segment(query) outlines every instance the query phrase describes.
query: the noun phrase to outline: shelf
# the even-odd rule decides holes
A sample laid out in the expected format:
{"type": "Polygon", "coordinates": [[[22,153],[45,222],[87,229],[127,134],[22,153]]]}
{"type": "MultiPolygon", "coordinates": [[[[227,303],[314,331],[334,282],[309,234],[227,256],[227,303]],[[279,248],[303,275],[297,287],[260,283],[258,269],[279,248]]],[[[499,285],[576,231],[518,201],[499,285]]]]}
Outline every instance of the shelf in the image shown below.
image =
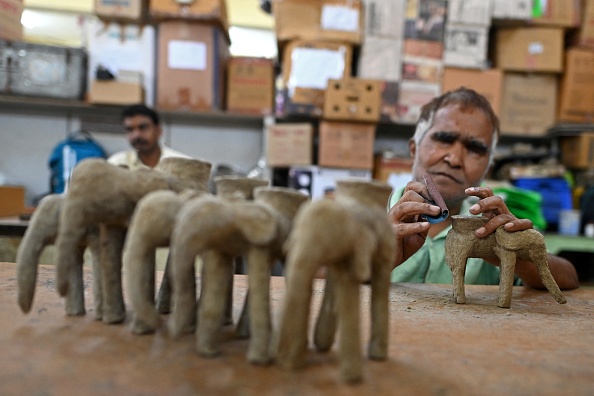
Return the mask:
{"type": "MultiPolygon", "coordinates": [[[[95,105],[79,100],[74,100],[21,96],[0,94],[0,112],[8,112],[31,115],[36,115],[40,114],[74,116],[80,117],[84,123],[98,124],[98,120],[107,127],[115,123],[119,128],[117,132],[121,131],[120,115],[124,105],[95,105]]],[[[264,115],[252,114],[231,113],[222,111],[181,111],[163,110],[156,108],[165,124],[174,123],[195,123],[231,126],[254,127],[262,127],[264,115]]],[[[108,128],[107,132],[114,132],[108,128]]]]}
{"type": "Polygon", "coordinates": [[[585,252],[594,253],[594,239],[583,236],[576,236],[556,234],[549,233],[545,233],[544,236],[548,252],[553,254],[557,254],[562,251],[585,252]]]}

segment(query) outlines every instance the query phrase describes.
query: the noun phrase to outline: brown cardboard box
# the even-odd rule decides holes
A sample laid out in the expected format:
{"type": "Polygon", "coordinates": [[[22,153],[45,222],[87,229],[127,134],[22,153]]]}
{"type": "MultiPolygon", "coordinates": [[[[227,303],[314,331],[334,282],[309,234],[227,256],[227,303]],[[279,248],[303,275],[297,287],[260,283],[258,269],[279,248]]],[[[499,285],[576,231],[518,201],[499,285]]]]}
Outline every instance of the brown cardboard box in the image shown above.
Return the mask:
{"type": "Polygon", "coordinates": [[[390,176],[394,174],[399,175],[399,174],[412,175],[412,166],[413,162],[412,158],[407,158],[396,156],[390,152],[388,153],[382,153],[375,156],[373,174],[373,179],[384,182],[388,182],[390,176]]]}
{"type": "Polygon", "coordinates": [[[464,87],[472,89],[476,91],[487,98],[496,114],[500,115],[501,102],[503,78],[503,72],[498,69],[475,70],[445,67],[442,82],[442,93],[464,87]]]}
{"type": "Polygon", "coordinates": [[[363,14],[361,0],[283,0],[273,2],[273,11],[275,22],[275,31],[277,40],[282,44],[294,40],[302,40],[339,41],[358,45],[361,41],[363,25],[363,14]]]}
{"type": "Polygon", "coordinates": [[[177,20],[181,19],[188,20],[198,20],[206,22],[215,22],[221,26],[226,35],[229,27],[227,9],[225,0],[202,0],[190,2],[186,4],[172,0],[150,0],[149,14],[154,21],[173,20],[177,20]]]}
{"type": "Polygon", "coordinates": [[[0,0],[0,39],[19,41],[23,39],[23,27],[21,24],[21,16],[24,8],[22,0],[0,0]]]}
{"type": "Polygon", "coordinates": [[[381,97],[380,110],[380,122],[387,123],[396,123],[400,120],[399,107],[399,93],[400,89],[398,81],[381,81],[380,84],[381,97]]]}
{"type": "Polygon", "coordinates": [[[503,81],[503,91],[500,116],[500,128],[503,135],[528,135],[541,136],[546,134],[548,129],[556,123],[557,93],[557,74],[535,74],[505,73],[503,81]]]}
{"type": "Polygon", "coordinates": [[[381,82],[377,80],[350,78],[344,79],[329,79],[324,99],[324,108],[323,117],[328,120],[355,121],[375,122],[379,121],[380,116],[381,92],[381,82]]]}
{"type": "Polygon", "coordinates": [[[562,77],[560,97],[559,116],[559,120],[564,121],[590,123],[594,122],[594,50],[580,47],[571,48],[566,51],[566,70],[562,77]]]}
{"type": "Polygon", "coordinates": [[[330,121],[321,121],[319,128],[319,141],[318,164],[321,166],[343,168],[366,169],[370,171],[373,167],[374,138],[375,136],[376,124],[366,123],[354,123],[330,121]]]}
{"type": "Polygon", "coordinates": [[[426,41],[422,40],[406,39],[404,42],[404,53],[405,57],[409,56],[427,58],[429,58],[437,60],[441,60],[443,56],[444,44],[440,41],[426,41]]]}
{"type": "Polygon", "coordinates": [[[126,21],[138,23],[145,22],[147,17],[148,6],[149,0],[94,0],[94,12],[100,19],[122,21],[126,21]]]}
{"type": "Polygon", "coordinates": [[[227,70],[227,110],[235,112],[244,112],[260,114],[271,114],[272,112],[274,97],[274,65],[272,60],[263,58],[243,57],[233,57],[229,59],[227,70]]]}
{"type": "Polygon", "coordinates": [[[570,28],[579,26],[580,24],[581,7],[580,0],[548,0],[544,1],[540,0],[534,0],[539,1],[544,5],[543,15],[532,18],[531,22],[537,25],[556,26],[570,28]]]}
{"type": "Polygon", "coordinates": [[[586,47],[594,48],[594,0],[584,0],[583,10],[583,14],[580,28],[578,34],[578,44],[586,47]]]}
{"type": "Polygon", "coordinates": [[[283,81],[287,90],[285,105],[285,112],[290,113],[292,105],[306,105],[310,115],[321,115],[324,102],[324,94],[329,79],[338,79],[347,77],[351,75],[352,48],[350,44],[326,41],[317,41],[299,40],[291,42],[285,47],[282,67],[283,73],[283,81]],[[313,69],[317,73],[312,73],[313,69]]]}
{"type": "Polygon", "coordinates": [[[567,167],[573,169],[586,169],[594,166],[594,133],[584,132],[578,136],[562,137],[561,141],[562,155],[562,163],[567,167]]]}
{"type": "Polygon", "coordinates": [[[267,165],[275,167],[283,167],[295,165],[308,165],[312,163],[313,131],[313,126],[309,123],[288,123],[286,124],[277,124],[269,126],[267,130],[266,149],[266,153],[267,165]]]}
{"type": "Polygon", "coordinates": [[[157,107],[164,109],[189,110],[222,110],[223,106],[224,82],[224,69],[229,53],[228,43],[221,29],[215,26],[185,21],[165,21],[160,23],[158,37],[157,92],[157,107]]]}
{"type": "Polygon", "coordinates": [[[495,67],[508,71],[551,72],[563,72],[564,29],[560,28],[518,27],[520,28],[500,28],[496,31],[495,56],[495,67]]]}
{"type": "Polygon", "coordinates": [[[17,216],[25,211],[25,191],[24,187],[20,186],[0,186],[0,217],[17,216]]]}
{"type": "Polygon", "coordinates": [[[98,81],[96,80],[92,82],[89,92],[88,103],[101,104],[105,104],[126,105],[144,102],[144,91],[141,83],[110,81],[98,81]]]}

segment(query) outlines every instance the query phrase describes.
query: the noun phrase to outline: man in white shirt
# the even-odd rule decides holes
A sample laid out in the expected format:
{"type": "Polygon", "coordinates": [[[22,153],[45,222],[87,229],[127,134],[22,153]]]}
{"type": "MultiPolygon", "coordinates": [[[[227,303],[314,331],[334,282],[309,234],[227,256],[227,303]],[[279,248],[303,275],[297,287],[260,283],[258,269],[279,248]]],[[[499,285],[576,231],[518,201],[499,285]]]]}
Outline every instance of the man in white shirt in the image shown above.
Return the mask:
{"type": "Polygon", "coordinates": [[[108,158],[108,162],[117,165],[126,166],[130,169],[136,169],[142,167],[154,168],[162,158],[173,157],[177,157],[190,158],[190,157],[165,146],[161,146],[159,141],[162,134],[162,130],[158,113],[143,104],[135,104],[125,108],[122,113],[122,120],[128,140],[133,149],[118,152],[112,155],[108,158]]]}

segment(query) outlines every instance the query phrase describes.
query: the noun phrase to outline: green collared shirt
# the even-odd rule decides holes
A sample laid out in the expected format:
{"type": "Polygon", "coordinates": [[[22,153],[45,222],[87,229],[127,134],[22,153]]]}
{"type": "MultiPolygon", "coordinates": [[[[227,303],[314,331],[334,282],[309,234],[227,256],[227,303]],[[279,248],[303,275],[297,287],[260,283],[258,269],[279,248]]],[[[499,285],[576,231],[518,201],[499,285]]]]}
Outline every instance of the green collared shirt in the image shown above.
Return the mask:
{"type": "MultiPolygon", "coordinates": [[[[428,236],[423,246],[413,255],[407,260],[392,271],[391,276],[391,282],[433,283],[440,284],[452,284],[452,274],[450,269],[445,262],[445,242],[446,236],[451,227],[451,225],[432,238],[428,236]]],[[[498,267],[494,266],[479,258],[468,258],[467,263],[465,277],[465,284],[497,285],[499,282],[500,271],[498,267]]],[[[402,195],[403,190],[397,191],[392,195],[388,207],[392,207],[402,195]]],[[[463,202],[459,215],[469,215],[470,202],[467,200],[463,202]]]]}

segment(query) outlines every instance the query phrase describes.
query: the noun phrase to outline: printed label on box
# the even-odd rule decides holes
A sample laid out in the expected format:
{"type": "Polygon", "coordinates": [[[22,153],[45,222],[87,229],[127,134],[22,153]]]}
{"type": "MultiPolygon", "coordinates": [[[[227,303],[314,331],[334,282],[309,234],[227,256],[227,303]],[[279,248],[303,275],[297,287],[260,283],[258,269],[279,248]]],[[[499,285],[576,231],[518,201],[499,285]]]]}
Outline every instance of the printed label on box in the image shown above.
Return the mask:
{"type": "Polygon", "coordinates": [[[171,40],[168,44],[168,66],[172,69],[199,70],[206,70],[207,60],[207,51],[206,44],[202,42],[198,42],[178,40],[171,40]]]}
{"type": "Polygon", "coordinates": [[[335,5],[324,5],[322,8],[320,26],[325,30],[337,30],[342,31],[357,32],[359,27],[359,14],[358,10],[346,7],[335,5]]]}

